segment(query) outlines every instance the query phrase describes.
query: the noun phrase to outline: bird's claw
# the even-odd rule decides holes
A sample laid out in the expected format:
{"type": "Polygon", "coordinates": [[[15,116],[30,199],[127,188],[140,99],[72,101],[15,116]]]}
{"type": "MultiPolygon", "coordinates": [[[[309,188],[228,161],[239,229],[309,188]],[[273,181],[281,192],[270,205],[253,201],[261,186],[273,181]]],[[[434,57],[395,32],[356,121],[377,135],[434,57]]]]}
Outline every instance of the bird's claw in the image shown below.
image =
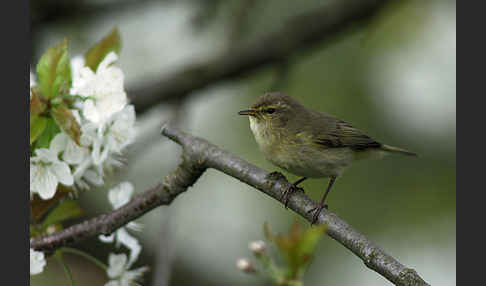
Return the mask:
{"type": "Polygon", "coordinates": [[[323,208],[328,209],[328,205],[326,204],[323,205],[320,205],[317,207],[311,209],[306,213],[310,213],[314,212],[313,218],[311,224],[311,226],[317,223],[319,216],[323,208]]]}
{"type": "Polygon", "coordinates": [[[282,197],[282,201],[283,199],[285,207],[287,210],[290,197],[291,195],[297,191],[301,191],[304,192],[304,189],[295,185],[296,184],[292,184],[283,192],[282,197]]]}

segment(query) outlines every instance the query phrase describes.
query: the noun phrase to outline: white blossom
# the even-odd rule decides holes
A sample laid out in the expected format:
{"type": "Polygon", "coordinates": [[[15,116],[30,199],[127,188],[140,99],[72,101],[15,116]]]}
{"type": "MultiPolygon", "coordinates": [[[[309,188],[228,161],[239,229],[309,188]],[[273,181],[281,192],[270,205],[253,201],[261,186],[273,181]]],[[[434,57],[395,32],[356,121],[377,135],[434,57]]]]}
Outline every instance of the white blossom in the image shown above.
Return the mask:
{"type": "Polygon", "coordinates": [[[111,280],[104,285],[107,286],[130,286],[131,282],[135,281],[143,276],[143,274],[147,272],[150,269],[146,266],[131,270],[128,270],[131,264],[127,263],[127,258],[126,254],[118,254],[110,253],[109,258],[109,265],[107,271],[108,276],[111,280]]]}
{"type": "Polygon", "coordinates": [[[59,183],[69,186],[73,185],[74,179],[68,164],[65,162],[60,161],[58,157],[60,152],[64,151],[66,145],[67,135],[60,133],[54,137],[50,144],[49,149],[45,148],[35,149],[35,156],[30,158],[30,187],[31,197],[35,192],[44,200],[52,198],[55,193],[59,183]]]}
{"type": "Polygon", "coordinates": [[[136,261],[142,249],[141,245],[136,238],[129,234],[125,227],[121,227],[114,233],[108,236],[100,235],[99,238],[101,242],[107,243],[111,243],[116,240],[116,246],[124,245],[126,247],[130,250],[130,258],[127,264],[132,265],[136,261]]]}
{"type": "Polygon", "coordinates": [[[100,165],[107,159],[109,149],[103,148],[104,134],[102,127],[99,130],[97,125],[91,122],[86,122],[81,125],[81,134],[80,139],[81,145],[85,146],[89,146],[91,149],[91,153],[92,163],[95,165],[100,165]]]}
{"type": "MultiPolygon", "coordinates": [[[[124,89],[124,76],[122,71],[118,66],[114,65],[118,58],[116,54],[111,51],[102,61],[95,72],[85,65],[85,57],[77,56],[71,59],[72,87],[69,94],[76,96],[71,111],[81,130],[80,145],[76,144],[69,136],[62,132],[55,138],[57,143],[51,141],[51,148],[34,150],[36,156],[30,158],[31,180],[31,198],[34,193],[38,193],[44,199],[54,196],[57,185],[61,183],[69,186],[75,184],[76,188],[88,189],[92,185],[99,186],[103,184],[104,173],[122,165],[121,154],[124,148],[135,140],[135,111],[133,105],[127,105],[128,101],[124,89]],[[57,146],[55,151],[53,146],[57,146]]],[[[34,74],[30,71],[30,82],[31,88],[35,83],[34,74]]],[[[129,227],[138,228],[137,224],[131,223],[129,227]]]]}
{"type": "Polygon", "coordinates": [[[249,248],[252,252],[256,254],[260,254],[264,252],[266,247],[265,242],[261,240],[256,240],[258,241],[253,241],[249,243],[249,248]]]}
{"type": "Polygon", "coordinates": [[[135,138],[135,132],[134,128],[135,120],[135,112],[133,106],[129,105],[112,116],[104,126],[100,127],[89,121],[84,121],[80,119],[81,131],[80,141],[82,146],[88,146],[90,149],[90,158],[85,162],[76,167],[75,175],[76,184],[84,188],[88,187],[87,181],[91,184],[98,185],[103,184],[104,170],[110,170],[114,167],[120,167],[122,164],[118,157],[126,146],[133,142],[135,138]]]}
{"type": "Polygon", "coordinates": [[[122,109],[127,103],[127,97],[124,88],[124,75],[121,69],[113,64],[118,58],[114,52],[110,52],[99,65],[95,73],[90,68],[85,66],[79,69],[77,67],[73,79],[73,86],[71,90],[72,94],[78,95],[86,98],[83,104],[83,115],[89,120],[101,128],[111,116],[122,109]]]}
{"type": "Polygon", "coordinates": [[[109,201],[115,210],[116,209],[117,209],[129,202],[133,193],[134,189],[133,185],[129,182],[122,182],[116,187],[112,189],[108,192],[108,197],[109,201]]]}
{"type": "Polygon", "coordinates": [[[83,85],[85,83],[81,82],[85,79],[81,76],[81,71],[85,66],[85,60],[84,56],[80,55],[76,55],[78,56],[73,57],[70,62],[71,67],[71,71],[73,86],[70,92],[72,94],[76,94],[76,89],[74,86],[78,87],[79,86],[83,85]]]}
{"type": "MultiPolygon", "coordinates": [[[[109,243],[116,241],[117,248],[122,244],[130,250],[130,258],[127,265],[131,265],[138,257],[140,253],[142,248],[140,244],[137,239],[128,233],[127,228],[136,230],[140,230],[141,226],[138,224],[133,222],[129,222],[125,227],[121,227],[116,231],[110,235],[100,235],[99,238],[102,242],[109,243]]],[[[110,190],[108,194],[108,198],[114,209],[116,209],[124,205],[129,202],[133,193],[134,189],[133,185],[128,182],[122,182],[121,184],[114,188],[110,190]]]]}
{"type": "Polygon", "coordinates": [[[36,251],[31,248],[30,249],[30,275],[34,275],[42,273],[44,268],[46,264],[44,253],[39,251],[36,251]]]}
{"type": "Polygon", "coordinates": [[[78,165],[80,164],[88,158],[89,158],[90,153],[89,149],[78,145],[70,138],[69,139],[66,145],[66,149],[64,151],[62,158],[65,162],[71,165],[78,165]]]}
{"type": "Polygon", "coordinates": [[[90,168],[83,173],[81,178],[79,179],[86,183],[96,186],[102,186],[104,183],[102,175],[98,170],[97,172],[94,168],[90,168]]]}
{"type": "MultiPolygon", "coordinates": [[[[73,176],[76,186],[81,188],[88,189],[89,185],[88,184],[99,186],[103,184],[102,175],[97,172],[93,170],[93,162],[91,157],[91,153],[89,146],[79,145],[74,142],[71,138],[64,133],[61,133],[63,138],[63,142],[62,149],[63,149],[62,160],[70,165],[74,168],[73,176]]],[[[79,113],[73,110],[73,114],[77,121],[81,124],[81,121],[79,117],[79,113]]]]}
{"type": "Polygon", "coordinates": [[[121,111],[114,115],[113,122],[107,131],[106,138],[106,148],[113,152],[120,153],[125,147],[133,142],[135,138],[135,131],[134,127],[135,121],[135,111],[133,105],[128,105],[121,111]]]}
{"type": "Polygon", "coordinates": [[[236,261],[236,265],[237,269],[243,272],[250,273],[254,272],[255,270],[248,259],[244,258],[241,258],[236,261]]]}
{"type": "Polygon", "coordinates": [[[100,166],[104,164],[106,168],[113,166],[121,166],[120,162],[114,158],[114,154],[121,154],[122,150],[134,141],[136,133],[134,128],[135,120],[135,111],[133,105],[128,105],[120,111],[113,115],[104,126],[100,127],[93,123],[89,122],[81,126],[82,135],[81,136],[81,144],[85,146],[91,146],[91,155],[94,165],[100,166]]]}

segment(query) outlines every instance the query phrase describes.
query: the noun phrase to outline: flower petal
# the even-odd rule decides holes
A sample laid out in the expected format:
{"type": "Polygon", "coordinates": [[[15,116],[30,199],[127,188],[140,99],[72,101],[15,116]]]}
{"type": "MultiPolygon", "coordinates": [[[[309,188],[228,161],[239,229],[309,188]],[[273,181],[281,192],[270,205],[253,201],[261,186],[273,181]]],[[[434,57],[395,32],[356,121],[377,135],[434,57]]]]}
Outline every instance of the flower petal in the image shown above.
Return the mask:
{"type": "Polygon", "coordinates": [[[116,233],[117,239],[117,243],[119,243],[125,246],[129,249],[130,249],[130,258],[128,262],[127,267],[128,269],[132,264],[132,263],[136,261],[140,253],[142,248],[137,239],[129,234],[126,230],[125,228],[120,228],[116,233]]]}
{"type": "Polygon", "coordinates": [[[132,222],[130,222],[126,224],[126,228],[137,232],[141,232],[142,231],[144,226],[143,225],[142,223],[139,223],[131,221],[132,222]]]}
{"type": "Polygon", "coordinates": [[[118,59],[118,57],[116,53],[112,51],[113,52],[111,52],[107,54],[99,65],[97,70],[102,72],[107,69],[109,65],[117,61],[118,59]]]}
{"type": "Polygon", "coordinates": [[[70,169],[68,165],[64,162],[55,162],[50,166],[49,170],[56,176],[58,181],[63,184],[69,186],[73,185],[74,181],[74,179],[70,169]]]}
{"type": "Polygon", "coordinates": [[[125,266],[127,261],[127,257],[125,253],[118,254],[110,253],[109,256],[109,266],[107,270],[107,274],[110,278],[114,278],[118,277],[122,275],[126,268],[125,266]]]}
{"type": "Polygon", "coordinates": [[[36,152],[36,156],[31,159],[37,162],[40,161],[47,163],[59,161],[57,155],[53,150],[44,148],[40,148],[35,150],[36,152]]]}
{"type": "Polygon", "coordinates": [[[31,172],[32,179],[30,188],[33,193],[38,193],[41,198],[45,200],[49,199],[53,197],[56,191],[58,183],[58,179],[54,173],[50,171],[50,166],[40,165],[31,168],[31,172]]]}
{"type": "Polygon", "coordinates": [[[129,283],[138,279],[142,277],[144,273],[145,273],[150,269],[146,266],[144,266],[139,268],[125,272],[122,278],[122,281],[125,281],[129,283]]]}
{"type": "Polygon", "coordinates": [[[46,264],[44,253],[37,251],[36,251],[31,248],[30,249],[30,275],[34,275],[38,274],[42,272],[46,264]]]}
{"type": "Polygon", "coordinates": [[[101,134],[101,137],[97,136],[95,137],[92,143],[92,150],[91,155],[93,163],[96,166],[101,166],[107,158],[108,156],[109,150],[108,148],[104,148],[103,143],[103,138],[101,134]]]}
{"type": "Polygon", "coordinates": [[[50,145],[49,149],[56,155],[56,159],[57,159],[57,155],[65,150],[68,143],[69,138],[68,135],[63,132],[62,132],[60,133],[59,133],[54,137],[50,143],[50,145]]]}
{"type": "Polygon", "coordinates": [[[98,140],[97,131],[96,133],[97,127],[98,126],[90,122],[81,125],[81,137],[80,139],[81,145],[88,147],[92,145],[94,141],[98,140]]]}
{"type": "Polygon", "coordinates": [[[74,165],[81,164],[88,156],[89,158],[89,150],[86,148],[81,147],[76,144],[73,140],[69,139],[62,157],[64,161],[70,164],[76,164],[74,165]]]}
{"type": "Polygon", "coordinates": [[[98,109],[97,109],[93,100],[86,100],[84,103],[83,110],[83,114],[86,118],[94,123],[100,123],[101,119],[101,115],[99,113],[98,109]]]}
{"type": "Polygon", "coordinates": [[[101,242],[108,243],[112,243],[114,241],[115,235],[113,232],[112,234],[108,235],[99,235],[98,238],[101,242]]]}
{"type": "Polygon", "coordinates": [[[116,209],[124,205],[129,202],[134,190],[134,189],[133,185],[129,182],[123,182],[118,185],[118,186],[111,189],[108,194],[108,198],[114,209],[116,209]]]}
{"type": "Polygon", "coordinates": [[[135,113],[133,105],[130,105],[125,107],[122,111],[118,112],[114,118],[114,123],[110,128],[107,137],[108,144],[110,148],[116,152],[119,152],[128,145],[134,141],[136,135],[134,126],[135,120],[135,113]]]}
{"type": "Polygon", "coordinates": [[[100,186],[103,185],[104,182],[102,177],[100,174],[93,170],[86,170],[86,171],[83,176],[84,179],[89,183],[96,186],[100,186]]]}

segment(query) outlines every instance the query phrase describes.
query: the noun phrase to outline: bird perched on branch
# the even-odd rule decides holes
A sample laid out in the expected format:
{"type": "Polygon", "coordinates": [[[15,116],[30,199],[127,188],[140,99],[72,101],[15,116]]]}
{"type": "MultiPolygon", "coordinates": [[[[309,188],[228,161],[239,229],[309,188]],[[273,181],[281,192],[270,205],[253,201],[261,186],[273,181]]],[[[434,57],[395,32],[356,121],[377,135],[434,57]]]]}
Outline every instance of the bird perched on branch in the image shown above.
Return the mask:
{"type": "Polygon", "coordinates": [[[358,160],[370,158],[378,158],[388,153],[396,153],[413,156],[417,156],[415,153],[399,148],[380,143],[349,124],[326,113],[313,110],[304,106],[291,97],[279,92],[271,92],[263,95],[247,110],[241,110],[239,115],[249,115],[250,127],[258,145],[267,160],[279,167],[302,178],[298,180],[283,194],[286,208],[291,194],[300,189],[297,185],[309,178],[321,178],[326,177],[331,178],[318,207],[308,212],[314,212],[312,224],[316,222],[322,209],[327,207],[325,203],[326,198],[335,181],[350,164],[358,160]]]}

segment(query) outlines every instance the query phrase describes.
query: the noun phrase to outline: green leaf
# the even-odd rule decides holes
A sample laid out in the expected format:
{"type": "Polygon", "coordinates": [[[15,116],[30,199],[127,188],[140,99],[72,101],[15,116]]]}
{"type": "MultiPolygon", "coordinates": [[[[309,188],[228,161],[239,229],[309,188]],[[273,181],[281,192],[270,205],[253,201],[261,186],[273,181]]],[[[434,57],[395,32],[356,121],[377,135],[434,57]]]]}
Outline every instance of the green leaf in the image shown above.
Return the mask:
{"type": "Polygon", "coordinates": [[[38,148],[49,148],[51,140],[59,133],[62,131],[56,123],[55,120],[51,118],[47,118],[46,122],[46,126],[43,133],[40,135],[36,141],[36,143],[35,147],[38,148]]]}
{"type": "Polygon", "coordinates": [[[100,64],[107,54],[113,51],[118,55],[121,47],[121,42],[119,32],[117,28],[114,28],[106,37],[96,44],[86,53],[85,58],[85,64],[89,67],[95,72],[100,64]]]}
{"type": "Polygon", "coordinates": [[[43,96],[47,98],[53,98],[57,96],[61,93],[67,93],[71,85],[71,70],[67,47],[67,41],[65,38],[62,42],[48,49],[46,53],[42,56],[37,65],[37,72],[39,84],[43,96]]]}
{"type": "Polygon", "coordinates": [[[306,265],[307,265],[318,241],[324,233],[326,226],[322,225],[304,230],[297,222],[293,225],[288,233],[275,235],[271,233],[267,223],[264,223],[264,231],[266,238],[275,243],[277,246],[286,263],[286,279],[298,279],[302,274],[306,265]]]}
{"type": "Polygon", "coordinates": [[[36,116],[31,114],[30,117],[30,145],[43,133],[46,127],[47,123],[47,118],[46,118],[42,116],[36,116]]]}
{"type": "Polygon", "coordinates": [[[42,224],[42,229],[46,228],[50,225],[64,221],[64,220],[78,217],[82,215],[83,211],[74,200],[66,200],[61,203],[50,212],[42,224]]]}
{"type": "Polygon", "coordinates": [[[313,253],[314,250],[319,240],[323,235],[326,229],[326,225],[319,225],[315,227],[312,227],[306,230],[300,239],[297,250],[298,256],[302,258],[306,257],[313,253]]]}
{"type": "Polygon", "coordinates": [[[35,226],[31,224],[29,226],[29,237],[31,238],[37,236],[38,232],[35,226]]]}
{"type": "Polygon", "coordinates": [[[54,119],[58,125],[65,133],[71,137],[76,144],[80,145],[80,140],[81,132],[80,127],[74,116],[70,110],[66,106],[62,105],[56,105],[51,110],[51,114],[54,119]]]}

